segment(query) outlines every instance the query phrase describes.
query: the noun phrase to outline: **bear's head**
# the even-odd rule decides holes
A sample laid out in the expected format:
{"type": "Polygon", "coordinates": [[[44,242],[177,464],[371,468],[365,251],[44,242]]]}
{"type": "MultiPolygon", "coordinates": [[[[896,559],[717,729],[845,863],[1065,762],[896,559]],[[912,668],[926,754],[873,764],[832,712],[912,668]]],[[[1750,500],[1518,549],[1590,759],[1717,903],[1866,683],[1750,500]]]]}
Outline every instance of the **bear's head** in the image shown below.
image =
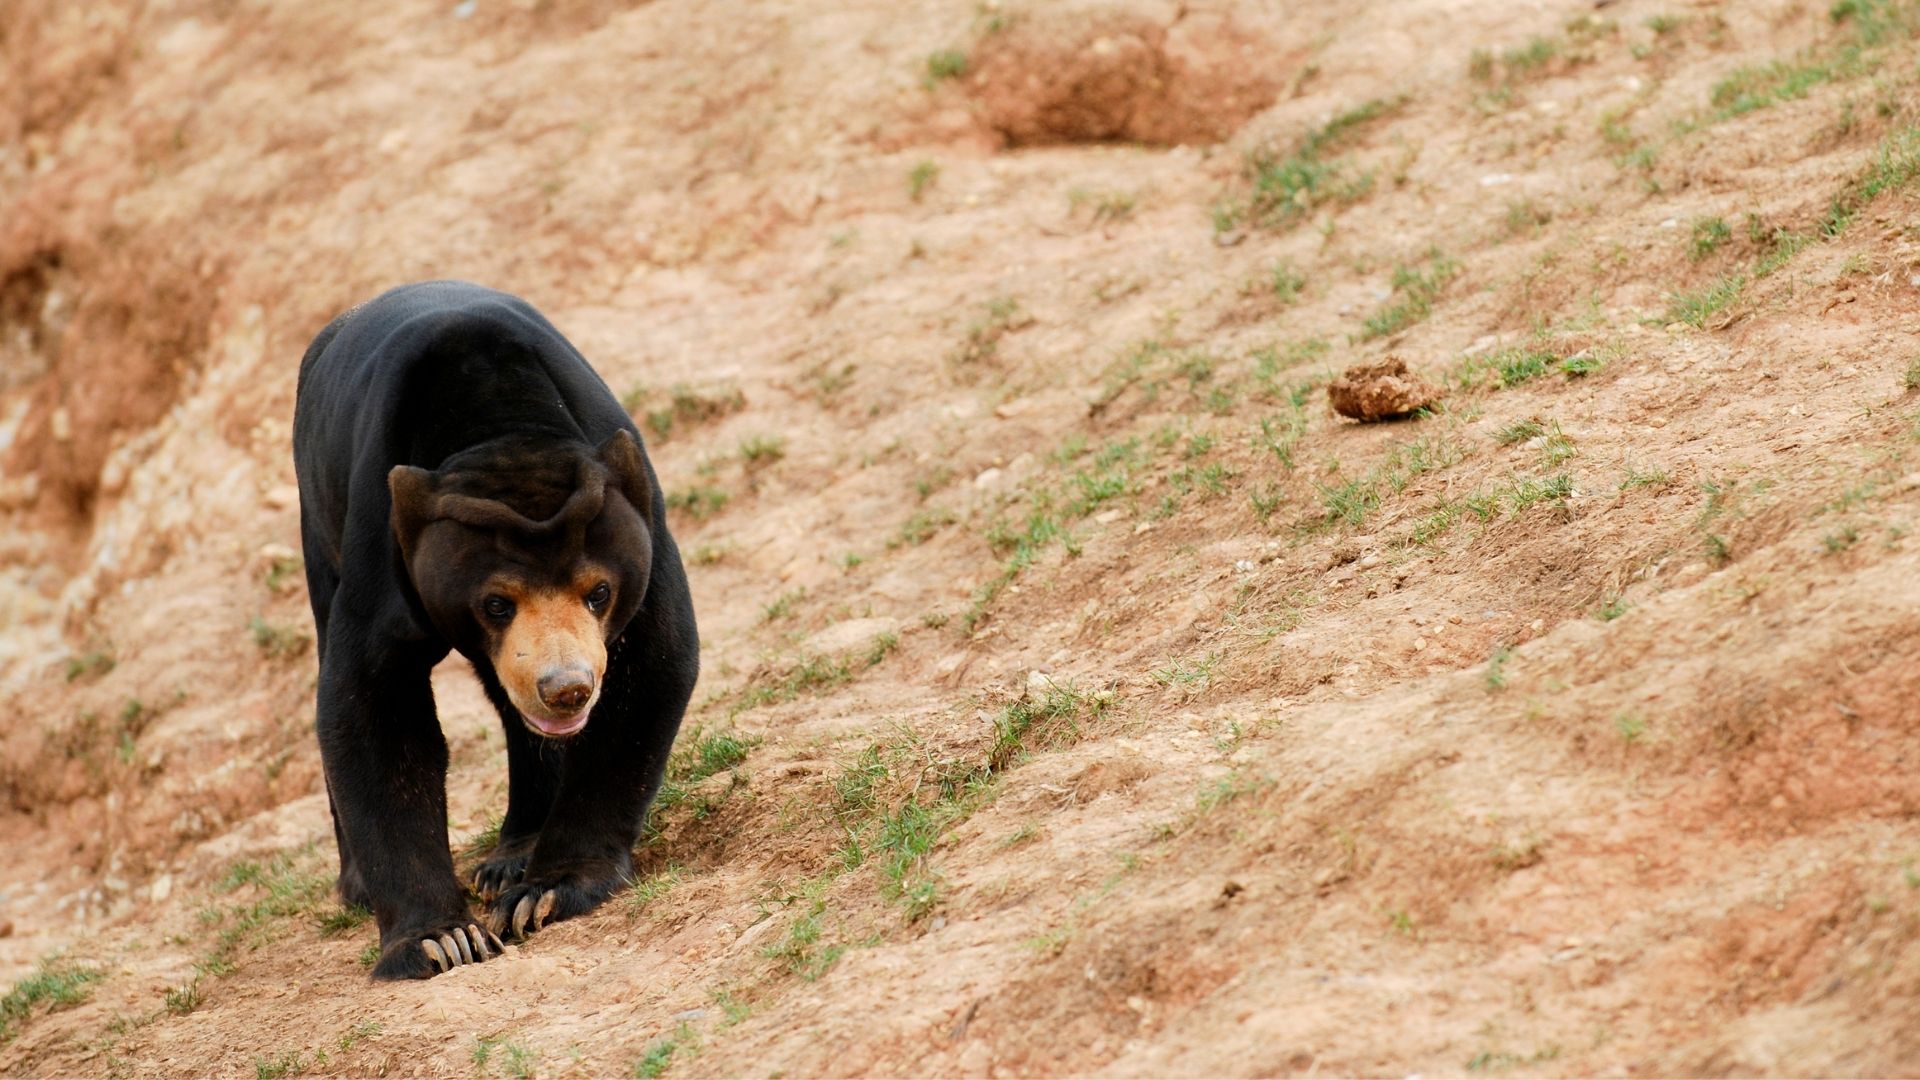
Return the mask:
{"type": "Polygon", "coordinates": [[[610,643],[622,633],[646,592],[653,551],[648,518],[651,490],[639,447],[633,436],[622,430],[599,447],[534,438],[499,440],[451,457],[435,471],[398,465],[389,472],[393,530],[413,585],[434,628],[469,659],[488,664],[526,725],[538,735],[560,739],[583,730],[600,695],[610,643]]]}

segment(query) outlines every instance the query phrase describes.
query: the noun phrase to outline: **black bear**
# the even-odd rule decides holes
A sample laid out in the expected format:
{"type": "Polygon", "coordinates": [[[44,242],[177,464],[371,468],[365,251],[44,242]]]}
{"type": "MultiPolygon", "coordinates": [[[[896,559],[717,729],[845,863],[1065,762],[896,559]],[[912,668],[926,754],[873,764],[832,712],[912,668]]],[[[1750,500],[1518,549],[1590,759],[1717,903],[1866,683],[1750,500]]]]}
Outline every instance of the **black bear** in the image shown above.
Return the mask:
{"type": "Polygon", "coordinates": [[[498,954],[502,933],[516,937],[594,908],[630,878],[631,853],[698,676],[698,640],[685,569],[666,526],[663,494],[629,415],[578,351],[525,300],[468,283],[431,282],[399,287],[334,319],[309,346],[299,371],[294,437],[305,564],[319,647],[317,730],[341,865],[339,895],[374,912],[382,946],[375,979],[421,978],[498,954]],[[475,919],[449,850],[445,787],[447,756],[428,676],[452,648],[469,660],[502,719],[509,762],[508,801],[497,844],[472,877],[488,914],[475,919]]]}

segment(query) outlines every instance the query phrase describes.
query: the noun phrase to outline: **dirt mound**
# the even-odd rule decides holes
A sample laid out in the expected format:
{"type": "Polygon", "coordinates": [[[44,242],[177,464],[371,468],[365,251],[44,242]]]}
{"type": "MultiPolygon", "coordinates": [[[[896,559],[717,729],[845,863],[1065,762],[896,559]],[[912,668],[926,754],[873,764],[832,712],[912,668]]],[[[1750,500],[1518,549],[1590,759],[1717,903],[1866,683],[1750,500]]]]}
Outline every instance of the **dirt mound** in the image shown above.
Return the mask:
{"type": "Polygon", "coordinates": [[[1011,146],[1112,142],[1169,145],[1220,142],[1273,101],[1282,86],[1295,75],[1302,51],[1238,24],[1229,5],[1211,11],[1170,4],[1143,5],[1104,2],[1052,5],[1004,18],[1006,25],[988,30],[969,55],[966,85],[985,123],[1011,146]]]}

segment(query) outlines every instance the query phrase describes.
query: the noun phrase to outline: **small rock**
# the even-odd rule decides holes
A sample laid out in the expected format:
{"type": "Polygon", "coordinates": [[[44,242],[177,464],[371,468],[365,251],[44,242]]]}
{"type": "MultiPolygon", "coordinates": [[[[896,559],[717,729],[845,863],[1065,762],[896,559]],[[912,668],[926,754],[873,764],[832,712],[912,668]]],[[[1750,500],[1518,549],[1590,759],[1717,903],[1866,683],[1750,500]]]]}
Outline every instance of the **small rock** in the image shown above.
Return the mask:
{"type": "Polygon", "coordinates": [[[1441,395],[1438,390],[1411,373],[1403,359],[1391,356],[1377,363],[1350,368],[1328,386],[1330,405],[1341,415],[1367,422],[1403,417],[1437,402],[1441,395]]]}
{"type": "Polygon", "coordinates": [[[257,549],[256,556],[259,561],[269,566],[276,562],[297,558],[298,553],[288,545],[276,542],[268,542],[257,549]]]}
{"type": "Polygon", "coordinates": [[[278,485],[267,491],[264,496],[264,501],[270,509],[283,510],[294,506],[298,501],[298,488],[292,485],[278,485]]]}
{"type": "Polygon", "coordinates": [[[9,920],[0,920],[0,938],[10,937],[13,933],[14,927],[13,923],[9,920]]]}
{"type": "Polygon", "coordinates": [[[1026,698],[1030,701],[1040,701],[1057,685],[1048,673],[1036,669],[1028,673],[1025,685],[1026,698]]]}
{"type": "Polygon", "coordinates": [[[1414,639],[1413,647],[1414,651],[1419,652],[1423,651],[1427,648],[1428,642],[1424,637],[1414,639]]]}
{"type": "Polygon", "coordinates": [[[1359,560],[1359,565],[1364,568],[1369,568],[1378,565],[1381,560],[1377,554],[1368,554],[1359,560]]]}
{"type": "Polygon", "coordinates": [[[708,1010],[703,1008],[693,1008],[675,1014],[674,1019],[678,1021],[691,1021],[705,1018],[708,1014],[708,1010]]]}
{"type": "Polygon", "coordinates": [[[1111,508],[1094,515],[1093,520],[1099,524],[1110,524],[1121,519],[1125,515],[1125,511],[1117,508],[1111,508]]]}
{"type": "Polygon", "coordinates": [[[996,467],[990,467],[979,473],[972,482],[975,489],[985,489],[998,483],[1003,474],[1003,470],[996,467]]]}
{"type": "Polygon", "coordinates": [[[151,882],[149,891],[151,899],[155,904],[165,901],[170,895],[172,887],[172,874],[162,873],[151,882]]]}

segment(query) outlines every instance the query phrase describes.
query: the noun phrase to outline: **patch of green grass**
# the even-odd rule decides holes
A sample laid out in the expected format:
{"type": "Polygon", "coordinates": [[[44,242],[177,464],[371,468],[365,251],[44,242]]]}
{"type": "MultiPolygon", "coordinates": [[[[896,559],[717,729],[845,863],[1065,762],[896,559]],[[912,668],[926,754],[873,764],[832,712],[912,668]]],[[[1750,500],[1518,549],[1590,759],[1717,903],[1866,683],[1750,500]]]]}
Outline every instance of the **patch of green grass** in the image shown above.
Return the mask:
{"type": "Polygon", "coordinates": [[[899,639],[897,634],[890,632],[883,632],[872,639],[863,658],[865,666],[870,668],[879,664],[898,647],[899,639]]]}
{"type": "Polygon", "coordinates": [[[682,743],[670,756],[668,774],[682,785],[692,785],[723,771],[737,767],[761,741],[758,736],[743,736],[734,730],[712,731],[696,729],[691,739],[682,743]]]}
{"type": "Polygon", "coordinates": [[[1620,491],[1640,487],[1665,488],[1671,484],[1671,477],[1665,469],[1656,466],[1645,470],[1630,465],[1619,485],[1620,491]]]}
{"type": "Polygon", "coordinates": [[[1626,712],[1616,716],[1615,721],[1616,732],[1624,742],[1631,744],[1641,739],[1647,731],[1647,722],[1636,713],[1626,712]]]}
{"type": "Polygon", "coordinates": [[[1833,52],[1810,50],[1791,59],[1741,67],[1714,84],[1709,93],[1713,121],[1729,119],[1804,96],[1814,88],[1827,82],[1850,78],[1867,73],[1873,67],[1862,55],[1859,47],[1850,45],[1833,52]]]}
{"type": "Polygon", "coordinates": [[[346,905],[320,913],[316,919],[316,925],[322,936],[331,937],[341,935],[366,924],[372,917],[372,913],[369,909],[356,905],[346,905]]]}
{"type": "Polygon", "coordinates": [[[1722,217],[1696,217],[1691,224],[1689,250],[1690,259],[1697,262],[1709,256],[1732,238],[1732,230],[1722,217]]]}
{"type": "Polygon", "coordinates": [[[777,434],[755,435],[742,440],[739,445],[739,455],[743,462],[750,466],[766,465],[781,460],[785,455],[785,437],[777,434]]]}
{"type": "Polygon", "coordinates": [[[295,627],[270,623],[257,614],[250,621],[248,627],[252,640],[269,658],[280,659],[299,655],[311,641],[310,635],[295,627]]]}
{"type": "Polygon", "coordinates": [[[500,1053],[501,1059],[498,1063],[501,1075],[517,1080],[526,1080],[533,1075],[533,1068],[538,1054],[516,1042],[500,1037],[477,1037],[471,1053],[471,1058],[476,1068],[483,1070],[493,1061],[496,1050],[500,1053]]]}
{"type": "Polygon", "coordinates": [[[1629,610],[1630,606],[1622,596],[1616,595],[1607,599],[1598,611],[1597,616],[1603,621],[1612,621],[1622,616],[1629,610]]]}
{"type": "Polygon", "coordinates": [[[1746,271],[1738,271],[1726,275],[1699,290],[1673,294],[1670,298],[1666,321],[1683,323],[1699,329],[1711,318],[1724,310],[1740,297],[1750,279],[1746,271]]]}
{"type": "Polygon", "coordinates": [[[793,613],[794,605],[805,597],[806,591],[803,587],[782,594],[771,603],[763,606],[762,612],[763,622],[773,622],[788,617],[793,613]]]}
{"type": "Polygon", "coordinates": [[[1221,654],[1212,653],[1199,660],[1175,658],[1162,667],[1151,670],[1148,674],[1156,683],[1164,687],[1188,689],[1209,687],[1214,680],[1221,654]]]}
{"type": "Polygon", "coordinates": [[[1546,427],[1540,452],[1542,465],[1549,467],[1554,467],[1577,455],[1578,451],[1571,438],[1564,434],[1557,421],[1550,421],[1546,427]]]}
{"type": "Polygon", "coordinates": [[[1606,358],[1591,351],[1584,351],[1567,357],[1561,360],[1559,366],[1562,373],[1569,378],[1574,378],[1589,375],[1604,369],[1607,363],[1606,358]]]}
{"type": "Polygon", "coordinates": [[[1459,264],[1433,250],[1425,267],[1397,265],[1392,280],[1394,297],[1379,311],[1365,319],[1359,339],[1365,341],[1398,333],[1426,319],[1431,313],[1433,304],[1446,286],[1459,272],[1459,264]]]}
{"type": "Polygon", "coordinates": [[[1483,677],[1486,685],[1490,691],[1502,690],[1507,684],[1507,678],[1504,671],[1505,666],[1513,655],[1513,647],[1504,645],[1495,649],[1489,658],[1483,677]]]}
{"type": "Polygon", "coordinates": [[[735,713],[770,703],[790,701],[805,692],[817,692],[839,686],[851,680],[854,673],[848,662],[843,659],[820,657],[805,657],[779,673],[751,681],[736,698],[733,709],[735,713]]]}
{"type": "Polygon", "coordinates": [[[322,919],[322,908],[333,882],[331,877],[307,868],[314,860],[312,844],[291,853],[277,853],[264,863],[244,859],[231,864],[214,885],[215,892],[226,894],[248,893],[250,898],[202,910],[201,922],[209,928],[218,927],[213,948],[199,965],[204,973],[220,976],[228,974],[241,950],[253,951],[270,944],[280,936],[284,921],[300,915],[317,924],[322,919]]]}
{"type": "Polygon", "coordinates": [[[304,569],[303,559],[299,556],[282,556],[272,559],[264,577],[264,585],[270,591],[278,592],[288,580],[302,573],[304,569]]]}
{"type": "Polygon", "coordinates": [[[790,905],[802,900],[807,902],[806,910],[789,921],[785,939],[762,947],[761,954],[767,958],[779,960],[788,972],[806,981],[814,981],[826,973],[846,950],[846,944],[823,944],[827,911],[825,892],[835,875],[831,872],[807,881],[797,894],[781,897],[781,902],[790,905]]]}
{"type": "Polygon", "coordinates": [[[297,1076],[305,1072],[308,1065],[301,1053],[297,1051],[289,1051],[270,1059],[264,1056],[255,1056],[256,1080],[280,1080],[284,1078],[297,1076]]]}
{"type": "Polygon", "coordinates": [[[1552,220],[1551,212],[1541,207],[1530,199],[1522,198],[1509,201],[1506,205],[1503,222],[1507,237],[1516,237],[1533,234],[1552,220]]]}
{"type": "Polygon", "coordinates": [[[1538,418],[1528,418],[1509,425],[1494,433],[1495,440],[1502,445],[1512,445],[1524,442],[1544,434],[1546,428],[1538,418]]]}
{"type": "Polygon", "coordinates": [[[964,341],[951,356],[954,361],[964,364],[980,363],[992,359],[997,355],[1000,342],[1010,333],[1032,323],[1031,317],[1024,315],[1018,299],[1002,296],[988,302],[984,316],[969,324],[964,341]]]}
{"type": "Polygon", "coordinates": [[[629,886],[625,894],[629,917],[640,915],[652,904],[668,893],[681,880],[682,872],[678,866],[670,865],[664,869],[635,879],[629,886]]]}
{"type": "Polygon", "coordinates": [[[752,1014],[753,1007],[750,1002],[740,1000],[731,990],[719,989],[711,992],[711,999],[723,1011],[722,1027],[729,1027],[739,1024],[752,1014]]]}
{"type": "Polygon", "coordinates": [[[926,58],[924,81],[930,87],[944,81],[963,77],[968,69],[968,58],[964,51],[948,48],[934,51],[926,58]]]}
{"type": "Polygon", "coordinates": [[[1274,263],[1269,273],[1269,289],[1274,298],[1282,303],[1290,303],[1298,298],[1306,283],[1304,278],[1288,260],[1279,260],[1274,263]]]}
{"type": "Polygon", "coordinates": [[[1374,186],[1371,172],[1357,171],[1345,160],[1329,159],[1328,155],[1360,129],[1399,110],[1405,99],[1384,100],[1374,99],[1342,112],[1283,151],[1268,143],[1248,152],[1243,170],[1251,191],[1243,198],[1222,203],[1214,209],[1215,231],[1224,232],[1245,224],[1273,227],[1292,225],[1314,209],[1325,204],[1342,205],[1362,199],[1374,186]]]}
{"type": "Polygon", "coordinates": [[[940,173],[940,167],[935,161],[923,160],[916,164],[908,174],[908,187],[911,200],[915,202],[921,201],[926,191],[934,185],[940,173]]]}
{"type": "Polygon", "coordinates": [[[196,975],[193,979],[182,985],[167,989],[163,995],[163,1008],[170,1015],[183,1016],[192,1013],[202,1002],[201,977],[196,975]]]}
{"type": "Polygon", "coordinates": [[[914,512],[901,526],[897,533],[888,543],[889,549],[905,545],[917,546],[929,539],[944,526],[954,523],[957,519],[952,511],[943,507],[925,507],[914,512]]]}
{"type": "Polygon", "coordinates": [[[1818,229],[1820,237],[1831,238],[1840,235],[1863,209],[1884,192],[1908,188],[1920,174],[1920,128],[1904,127],[1889,134],[1877,147],[1873,161],[1835,196],[1818,229]]]}
{"type": "Polygon", "coordinates": [[[42,1014],[81,1003],[91,994],[90,986],[104,978],[103,971],[56,958],[44,959],[34,973],[16,982],[4,997],[0,997],[0,1045],[10,1042],[16,1033],[16,1025],[37,1013],[42,1014]]]}
{"type": "Polygon", "coordinates": [[[1309,529],[1341,524],[1359,526],[1380,507],[1387,496],[1399,494],[1415,478],[1450,466],[1460,460],[1462,452],[1459,446],[1438,437],[1425,437],[1398,446],[1385,460],[1362,476],[1331,486],[1316,480],[1315,487],[1321,498],[1323,513],[1319,520],[1307,524],[1309,529]]]}
{"type": "MultiPolygon", "coordinates": [[[[648,411],[644,418],[645,425],[656,438],[664,439],[684,427],[702,424],[743,409],[746,404],[744,394],[735,387],[720,386],[702,390],[678,383],[669,390],[669,400],[663,407],[648,411]]],[[[634,389],[622,400],[630,414],[643,407],[649,395],[644,390],[634,389]]]]}
{"type": "Polygon", "coordinates": [[[116,660],[111,653],[95,650],[77,657],[71,657],[65,662],[65,680],[70,683],[84,677],[98,677],[111,671],[116,665],[116,660]]]}
{"type": "Polygon", "coordinates": [[[1069,212],[1077,212],[1085,208],[1091,208],[1091,216],[1094,223],[1117,222],[1131,216],[1137,206],[1137,197],[1130,192],[1115,190],[1092,190],[1081,188],[1074,188],[1068,192],[1069,212]]]}
{"type": "Polygon", "coordinates": [[[665,496],[666,505],[671,510],[681,510],[697,521],[721,512],[730,500],[730,493],[714,486],[694,485],[687,488],[668,492],[665,496]]]}

